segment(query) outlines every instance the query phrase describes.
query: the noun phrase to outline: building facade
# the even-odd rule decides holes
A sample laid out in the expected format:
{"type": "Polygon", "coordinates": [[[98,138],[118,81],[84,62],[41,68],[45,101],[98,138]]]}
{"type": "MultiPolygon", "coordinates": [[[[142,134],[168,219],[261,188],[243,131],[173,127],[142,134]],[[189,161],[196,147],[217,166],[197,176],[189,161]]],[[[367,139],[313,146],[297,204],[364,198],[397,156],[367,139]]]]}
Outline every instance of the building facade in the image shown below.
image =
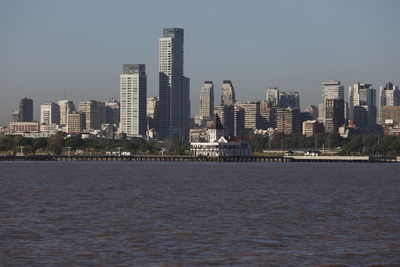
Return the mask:
{"type": "Polygon", "coordinates": [[[190,114],[190,79],[184,76],[184,30],[179,28],[165,28],[163,31],[163,37],[159,39],[159,86],[160,108],[160,112],[159,139],[166,140],[178,139],[188,143],[189,134],[190,114]]]}
{"type": "Polygon", "coordinates": [[[342,86],[340,81],[334,80],[329,80],[321,83],[322,87],[321,101],[322,105],[322,111],[320,115],[319,116],[319,120],[324,121],[325,119],[325,109],[326,100],[329,99],[344,99],[344,86],[342,86]]]}
{"type": "Polygon", "coordinates": [[[295,108],[289,107],[287,108],[277,108],[276,121],[277,127],[276,125],[276,130],[285,134],[301,133],[300,116],[300,112],[298,108],[295,108]]]}
{"type": "Polygon", "coordinates": [[[235,90],[231,81],[229,80],[224,80],[221,89],[221,104],[222,106],[227,105],[234,105],[236,102],[235,90]]]}
{"type": "Polygon", "coordinates": [[[280,96],[278,87],[271,87],[266,89],[266,101],[267,101],[274,106],[277,107],[279,106],[279,102],[280,96]]]}
{"type": "Polygon", "coordinates": [[[47,103],[40,106],[40,123],[43,124],[47,125],[54,124],[60,124],[60,107],[57,103],[51,102],[47,103]]]}
{"type": "Polygon", "coordinates": [[[325,131],[329,133],[333,133],[338,131],[339,127],[343,125],[345,121],[344,118],[344,99],[342,98],[340,99],[326,99],[325,102],[325,118],[324,123],[325,131]]]}
{"type": "Polygon", "coordinates": [[[86,122],[85,113],[73,111],[72,112],[67,114],[67,118],[66,129],[67,133],[72,134],[80,134],[85,130],[86,126],[86,122]]]}
{"type": "Polygon", "coordinates": [[[66,126],[67,122],[67,115],[74,111],[75,111],[75,107],[73,101],[69,100],[61,100],[56,103],[59,105],[60,109],[60,125],[65,126],[66,126]]]}
{"type": "Polygon", "coordinates": [[[116,99],[112,98],[109,101],[105,102],[106,116],[106,124],[112,124],[117,126],[119,125],[120,117],[120,104],[116,99]]]}
{"type": "Polygon", "coordinates": [[[79,112],[81,112],[85,114],[85,122],[86,120],[85,129],[86,131],[93,130],[100,130],[101,128],[101,124],[105,123],[106,118],[105,103],[94,100],[86,100],[88,101],[83,101],[79,103],[79,112]]]}
{"type": "Polygon", "coordinates": [[[21,99],[20,103],[19,116],[19,121],[22,122],[32,122],[33,120],[33,100],[25,97],[26,98],[21,99]]]}
{"type": "Polygon", "coordinates": [[[381,109],[380,114],[380,118],[381,124],[390,124],[399,125],[400,127],[400,106],[382,106],[381,109]]]}
{"type": "Polygon", "coordinates": [[[120,130],[129,137],[137,137],[146,135],[147,125],[146,111],[147,107],[147,78],[144,64],[124,64],[123,69],[123,74],[120,75],[120,98],[121,102],[120,115],[120,130]]]}
{"type": "Polygon", "coordinates": [[[364,128],[374,126],[376,125],[376,117],[377,113],[376,102],[376,90],[371,87],[371,84],[361,83],[357,83],[349,86],[349,114],[350,120],[354,120],[360,128],[364,128]]]}
{"type": "Polygon", "coordinates": [[[212,81],[205,81],[200,91],[200,106],[199,113],[203,118],[206,117],[211,118],[213,117],[214,103],[214,86],[212,81]]]}

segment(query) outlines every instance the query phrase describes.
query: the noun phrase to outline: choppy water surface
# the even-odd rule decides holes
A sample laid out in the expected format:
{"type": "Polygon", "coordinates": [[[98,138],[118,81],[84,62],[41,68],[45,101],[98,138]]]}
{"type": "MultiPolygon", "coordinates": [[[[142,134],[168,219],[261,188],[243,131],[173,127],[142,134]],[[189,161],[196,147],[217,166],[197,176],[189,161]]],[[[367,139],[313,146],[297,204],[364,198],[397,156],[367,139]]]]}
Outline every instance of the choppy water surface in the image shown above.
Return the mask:
{"type": "Polygon", "coordinates": [[[22,265],[26,266],[61,265],[75,266],[84,265],[108,266],[123,265],[197,264],[202,265],[208,264],[282,266],[371,266],[375,265],[400,266],[400,165],[392,164],[234,163],[112,163],[2,162],[0,168],[0,265],[22,265]]]}

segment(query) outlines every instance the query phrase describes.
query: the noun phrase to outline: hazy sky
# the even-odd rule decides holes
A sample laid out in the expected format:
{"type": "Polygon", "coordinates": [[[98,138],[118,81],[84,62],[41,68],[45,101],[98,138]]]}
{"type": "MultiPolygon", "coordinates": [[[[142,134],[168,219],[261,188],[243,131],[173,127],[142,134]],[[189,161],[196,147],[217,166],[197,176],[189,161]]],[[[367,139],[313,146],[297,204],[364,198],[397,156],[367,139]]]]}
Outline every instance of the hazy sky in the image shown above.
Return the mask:
{"type": "Polygon", "coordinates": [[[66,97],[77,102],[87,99],[106,100],[111,97],[119,97],[119,77],[124,63],[145,63],[148,76],[148,96],[158,96],[158,41],[164,27],[180,27],[185,29],[185,75],[191,78],[192,115],[198,111],[199,90],[204,80],[213,80],[216,87],[216,104],[220,98],[220,87],[224,79],[232,80],[239,101],[265,98],[265,87],[277,86],[284,90],[300,90],[302,106],[309,104],[318,104],[320,99],[320,82],[329,79],[339,79],[346,87],[357,81],[371,83],[377,88],[388,80],[400,84],[400,1],[336,0],[329,1],[317,0],[313,1],[221,0],[180,0],[102,1],[76,0],[60,1],[0,0],[0,124],[5,125],[11,118],[11,109],[17,109],[20,98],[27,96],[34,99],[35,119],[39,119],[39,105],[49,101],[57,101],[66,97]]]}

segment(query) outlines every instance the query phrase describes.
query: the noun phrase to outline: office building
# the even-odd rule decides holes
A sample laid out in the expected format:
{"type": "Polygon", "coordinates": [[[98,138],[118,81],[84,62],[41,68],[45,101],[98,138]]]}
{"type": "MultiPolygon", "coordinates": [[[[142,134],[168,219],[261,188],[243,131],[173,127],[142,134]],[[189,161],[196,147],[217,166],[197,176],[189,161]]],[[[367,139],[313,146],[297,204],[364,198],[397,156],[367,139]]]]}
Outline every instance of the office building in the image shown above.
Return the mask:
{"type": "Polygon", "coordinates": [[[227,135],[233,137],[234,135],[235,130],[235,126],[234,105],[226,105],[222,106],[222,105],[215,108],[215,114],[217,114],[224,128],[227,135]]]}
{"type": "Polygon", "coordinates": [[[222,106],[227,105],[233,105],[237,102],[236,101],[235,91],[231,81],[229,80],[224,80],[221,89],[221,104],[222,106]]]}
{"type": "MultiPolygon", "coordinates": [[[[390,82],[389,82],[384,86],[380,86],[379,95],[379,111],[385,106],[400,106],[400,92],[399,87],[390,82]]],[[[385,122],[380,120],[381,116],[379,113],[378,117],[379,123],[383,124],[385,122]]]]}
{"type": "Polygon", "coordinates": [[[356,83],[349,87],[349,114],[350,120],[354,120],[360,128],[370,127],[376,125],[376,116],[377,112],[376,105],[376,89],[371,88],[371,84],[360,83],[356,83]]]}
{"type": "Polygon", "coordinates": [[[304,109],[303,111],[306,112],[310,113],[312,117],[312,120],[316,120],[318,117],[318,107],[314,105],[307,105],[304,109]]]}
{"type": "Polygon", "coordinates": [[[146,135],[147,125],[146,111],[147,105],[147,78],[144,64],[124,64],[123,69],[123,74],[120,75],[120,99],[121,103],[120,114],[120,130],[129,137],[137,137],[146,135]]]}
{"type": "Polygon", "coordinates": [[[304,121],[302,124],[302,133],[308,137],[309,137],[315,134],[322,133],[324,132],[324,125],[316,120],[307,120],[309,121],[304,121]]]}
{"type": "Polygon", "coordinates": [[[324,124],[325,132],[332,133],[334,133],[338,131],[339,127],[343,125],[345,121],[344,118],[344,99],[342,98],[340,99],[326,99],[325,104],[325,117],[324,124]]]}
{"type": "Polygon", "coordinates": [[[147,98],[147,111],[146,109],[147,115],[147,128],[150,129],[154,129],[158,134],[159,128],[158,129],[159,124],[160,109],[159,102],[159,98],[157,97],[149,97],[151,98],[147,98]]]}
{"type": "Polygon", "coordinates": [[[277,108],[276,121],[277,127],[276,125],[276,130],[285,134],[301,133],[300,116],[300,112],[298,108],[286,107],[288,108],[277,108]]]}
{"type": "Polygon", "coordinates": [[[40,123],[43,124],[47,125],[54,124],[60,124],[60,107],[57,103],[51,102],[47,103],[40,106],[40,123]]]}
{"type": "Polygon", "coordinates": [[[33,100],[25,97],[26,98],[21,99],[20,103],[19,116],[20,116],[19,119],[20,122],[32,122],[33,120],[33,100]]]}
{"type": "Polygon", "coordinates": [[[400,106],[382,106],[381,109],[380,114],[380,118],[381,124],[389,124],[400,125],[400,106]]]}
{"type": "Polygon", "coordinates": [[[271,87],[266,89],[266,98],[267,102],[269,102],[273,106],[278,107],[279,105],[280,94],[279,91],[278,87],[271,87]]]}
{"type": "Polygon", "coordinates": [[[67,123],[67,115],[74,111],[75,111],[75,107],[73,101],[69,100],[61,100],[56,103],[59,105],[60,111],[60,125],[61,125],[65,126],[67,123]]]}
{"type": "Polygon", "coordinates": [[[284,108],[290,107],[295,108],[300,108],[300,97],[298,91],[290,91],[286,92],[280,92],[279,95],[279,107],[284,108]]]}
{"type": "Polygon", "coordinates": [[[85,130],[86,126],[85,113],[73,111],[72,112],[67,114],[67,118],[66,129],[67,133],[72,134],[79,134],[83,132],[85,130]]]}
{"type": "Polygon", "coordinates": [[[101,124],[105,123],[106,117],[105,104],[106,103],[93,100],[86,100],[88,101],[83,101],[79,103],[79,112],[81,112],[85,114],[85,122],[86,120],[85,129],[86,131],[93,130],[100,130],[101,128],[101,124]]]}
{"type": "Polygon", "coordinates": [[[200,107],[199,114],[203,117],[213,118],[214,102],[214,86],[212,81],[205,81],[200,91],[200,107]]]}
{"type": "Polygon", "coordinates": [[[119,125],[120,117],[120,104],[115,98],[111,98],[109,101],[105,102],[106,116],[106,124],[110,124],[118,126],[119,125]]]}
{"type": "Polygon", "coordinates": [[[159,39],[159,86],[160,108],[160,115],[159,136],[161,140],[167,140],[178,139],[184,142],[188,142],[190,121],[190,79],[184,76],[184,30],[179,28],[167,28],[163,30],[163,37],[159,39]]]}
{"type": "Polygon", "coordinates": [[[326,100],[329,99],[343,99],[344,97],[344,86],[342,86],[340,81],[334,80],[329,80],[321,83],[322,87],[321,102],[321,112],[319,115],[319,120],[324,122],[325,118],[325,113],[326,107],[325,109],[326,100]]]}

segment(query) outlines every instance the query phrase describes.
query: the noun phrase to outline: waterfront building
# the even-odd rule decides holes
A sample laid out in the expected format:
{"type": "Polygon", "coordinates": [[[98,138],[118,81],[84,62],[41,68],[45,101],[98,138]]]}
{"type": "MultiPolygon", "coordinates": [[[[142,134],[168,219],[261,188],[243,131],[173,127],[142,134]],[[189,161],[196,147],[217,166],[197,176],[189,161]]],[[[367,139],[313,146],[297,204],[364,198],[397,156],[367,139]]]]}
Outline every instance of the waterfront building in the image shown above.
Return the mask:
{"type": "Polygon", "coordinates": [[[111,98],[110,100],[105,102],[106,118],[105,122],[107,123],[105,124],[112,124],[117,126],[119,125],[120,117],[120,104],[115,98],[111,98]]]}
{"type": "Polygon", "coordinates": [[[234,105],[236,102],[235,90],[230,80],[224,80],[221,89],[221,104],[222,106],[229,105],[234,105]]]}
{"type": "Polygon", "coordinates": [[[199,156],[217,157],[236,156],[251,156],[251,150],[250,145],[247,141],[237,138],[230,138],[226,136],[226,132],[218,116],[219,115],[215,115],[214,120],[211,125],[207,130],[207,141],[203,142],[192,142],[190,145],[192,151],[194,155],[199,156]]]}
{"type": "Polygon", "coordinates": [[[22,122],[32,122],[33,120],[33,100],[25,97],[26,98],[24,98],[20,100],[19,117],[19,121],[22,122]]]}
{"type": "Polygon", "coordinates": [[[159,39],[159,86],[160,108],[160,115],[159,136],[161,140],[165,140],[178,139],[188,143],[190,120],[190,79],[184,76],[184,30],[179,28],[165,28],[163,31],[163,37],[159,39]]]}
{"type": "Polygon", "coordinates": [[[302,124],[302,133],[308,137],[309,137],[315,134],[322,133],[324,132],[324,125],[316,120],[307,120],[309,121],[304,121],[302,124]]]}
{"type": "Polygon", "coordinates": [[[85,113],[73,111],[72,112],[67,114],[67,120],[66,129],[67,133],[72,134],[79,134],[83,132],[86,127],[86,120],[85,113]]]}
{"type": "Polygon", "coordinates": [[[85,119],[86,123],[85,128],[86,131],[93,130],[100,130],[101,126],[101,124],[105,123],[106,118],[105,103],[94,100],[86,100],[88,101],[83,101],[79,103],[79,112],[81,112],[85,114],[85,119]]]}
{"type": "Polygon", "coordinates": [[[67,122],[67,115],[74,111],[75,111],[75,107],[73,101],[69,100],[61,100],[56,103],[59,105],[60,111],[60,125],[65,126],[66,126],[67,122]]]}
{"type": "Polygon", "coordinates": [[[146,111],[147,105],[147,76],[144,64],[123,64],[123,74],[120,75],[120,98],[121,102],[120,119],[120,131],[124,133],[129,137],[137,137],[146,135],[147,125],[146,111]]]}
{"type": "Polygon", "coordinates": [[[276,121],[277,127],[276,125],[276,130],[283,133],[288,134],[299,133],[301,132],[300,117],[300,112],[298,108],[295,108],[290,107],[286,108],[277,108],[276,121]]]}
{"type": "Polygon", "coordinates": [[[400,106],[382,106],[381,109],[380,114],[380,118],[381,124],[388,124],[388,123],[400,126],[400,106]]]}
{"type": "Polygon", "coordinates": [[[325,118],[324,123],[325,131],[329,133],[333,133],[338,131],[339,127],[343,125],[345,121],[344,118],[344,99],[342,98],[340,99],[326,99],[325,102],[325,118]]]}
{"type": "Polygon", "coordinates": [[[279,105],[280,94],[279,91],[278,87],[271,87],[266,89],[266,100],[273,106],[278,107],[279,105]]]}
{"type": "Polygon", "coordinates": [[[376,107],[376,90],[371,87],[371,84],[360,83],[356,83],[349,87],[349,115],[350,119],[356,121],[360,128],[364,128],[374,126],[376,125],[376,116],[377,112],[376,107]]]}
{"type": "Polygon", "coordinates": [[[8,128],[9,133],[12,134],[35,133],[37,133],[40,131],[39,122],[10,122],[8,128]]]}
{"type": "Polygon", "coordinates": [[[60,107],[57,103],[51,102],[47,103],[40,106],[40,123],[43,124],[47,125],[54,124],[60,124],[60,107]]]}

